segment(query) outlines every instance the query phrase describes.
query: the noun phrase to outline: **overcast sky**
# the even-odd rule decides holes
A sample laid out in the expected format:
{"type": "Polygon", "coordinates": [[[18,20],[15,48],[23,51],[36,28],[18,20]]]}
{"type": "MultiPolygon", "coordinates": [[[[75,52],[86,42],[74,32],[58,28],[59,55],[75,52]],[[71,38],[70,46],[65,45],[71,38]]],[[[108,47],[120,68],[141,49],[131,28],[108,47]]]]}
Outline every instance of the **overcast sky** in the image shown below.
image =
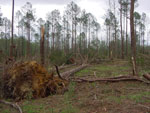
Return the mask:
{"type": "MultiPolygon", "coordinates": [[[[15,0],[15,11],[19,10],[26,2],[31,2],[33,4],[33,8],[36,8],[36,13],[37,17],[41,17],[45,19],[47,11],[48,12],[50,12],[55,9],[59,9],[61,13],[62,14],[66,5],[72,1],[72,0],[15,0]]],[[[102,23],[103,19],[101,18],[104,16],[106,9],[107,11],[108,5],[108,0],[73,0],[76,3],[82,8],[80,9],[84,9],[88,12],[92,12],[90,13],[94,14],[97,19],[99,23],[102,23]]],[[[12,0],[0,0],[0,4],[3,14],[3,16],[8,17],[10,20],[11,16],[11,12],[12,8],[11,9],[12,0]]],[[[149,3],[150,5],[150,0],[138,0],[139,5],[137,9],[136,7],[136,10],[142,13],[143,12],[147,13],[148,16],[150,13],[150,8],[149,3]]],[[[119,0],[115,0],[117,1],[119,0]]]]}

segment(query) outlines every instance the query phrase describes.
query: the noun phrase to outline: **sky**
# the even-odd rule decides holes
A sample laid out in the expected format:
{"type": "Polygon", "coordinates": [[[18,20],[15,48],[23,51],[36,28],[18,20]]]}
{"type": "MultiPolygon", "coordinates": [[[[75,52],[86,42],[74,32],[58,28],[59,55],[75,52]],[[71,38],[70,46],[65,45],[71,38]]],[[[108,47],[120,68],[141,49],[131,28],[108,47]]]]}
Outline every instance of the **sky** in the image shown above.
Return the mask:
{"type": "MultiPolygon", "coordinates": [[[[67,4],[69,4],[72,0],[15,0],[15,12],[21,8],[26,2],[31,2],[33,6],[36,10],[36,14],[38,18],[41,17],[44,19],[46,18],[46,14],[49,12],[50,12],[55,9],[59,9],[62,15],[67,4]]],[[[104,15],[108,8],[108,0],[73,0],[76,3],[82,8],[80,9],[84,9],[88,12],[92,13],[97,19],[99,23],[103,23],[104,20],[103,19],[104,15]]],[[[8,18],[11,19],[11,13],[12,7],[11,9],[12,0],[0,0],[0,4],[2,12],[3,12],[3,16],[8,18]]],[[[150,10],[149,3],[150,5],[150,0],[138,0],[139,5],[136,9],[137,11],[142,13],[143,12],[147,13],[147,15],[150,15],[150,10]]],[[[115,0],[117,1],[119,0],[115,0]]]]}

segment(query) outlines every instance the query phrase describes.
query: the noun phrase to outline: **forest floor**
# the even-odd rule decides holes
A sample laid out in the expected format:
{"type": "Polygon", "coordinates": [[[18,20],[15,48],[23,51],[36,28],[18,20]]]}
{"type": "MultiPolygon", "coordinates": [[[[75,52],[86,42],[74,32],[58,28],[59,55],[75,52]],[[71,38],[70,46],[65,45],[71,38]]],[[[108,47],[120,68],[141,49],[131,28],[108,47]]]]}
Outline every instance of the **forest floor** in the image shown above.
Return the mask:
{"type": "MultiPolygon", "coordinates": [[[[140,82],[128,82],[122,81],[124,82],[117,82],[113,83],[109,82],[104,82],[82,83],[78,83],[72,82],[70,83],[68,91],[61,95],[52,95],[45,98],[36,99],[22,100],[19,104],[23,110],[23,113],[150,113],[150,86],[140,82]]],[[[128,75],[132,73],[131,70],[131,66],[130,66],[128,61],[124,61],[116,60],[118,61],[110,62],[106,62],[98,64],[94,64],[75,74],[74,77],[90,77],[94,76],[101,77],[110,77],[122,75],[128,75]]],[[[0,113],[17,113],[17,111],[6,105],[0,104],[0,113]]],[[[146,72],[150,71],[150,67],[143,67],[145,68],[139,67],[139,74],[141,75],[146,72]]]]}

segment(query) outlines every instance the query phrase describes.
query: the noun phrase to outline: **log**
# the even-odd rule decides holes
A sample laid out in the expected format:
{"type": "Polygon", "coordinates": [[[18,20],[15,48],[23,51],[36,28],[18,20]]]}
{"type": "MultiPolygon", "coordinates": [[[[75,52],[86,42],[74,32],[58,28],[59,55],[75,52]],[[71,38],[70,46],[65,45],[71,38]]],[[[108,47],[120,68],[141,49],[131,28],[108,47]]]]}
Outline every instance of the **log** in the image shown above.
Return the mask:
{"type": "Polygon", "coordinates": [[[148,80],[150,81],[150,74],[144,74],[143,77],[148,80]]]}
{"type": "Polygon", "coordinates": [[[121,77],[123,78],[117,77],[119,78],[116,77],[112,78],[114,77],[110,78],[98,78],[92,79],[82,78],[78,78],[72,79],[72,81],[77,82],[101,82],[99,81],[104,82],[114,82],[127,81],[137,81],[142,82],[148,84],[150,84],[150,82],[145,81],[137,77],[127,76],[122,77],[124,76],[121,77]]]}
{"type": "Polygon", "coordinates": [[[77,72],[78,72],[83,69],[87,67],[89,65],[86,64],[84,64],[80,66],[68,71],[64,72],[60,74],[62,76],[60,77],[67,78],[77,72]]]}
{"type": "Polygon", "coordinates": [[[75,66],[77,64],[71,64],[69,65],[63,65],[59,67],[59,71],[60,70],[71,67],[71,66],[75,66]]]}
{"type": "Polygon", "coordinates": [[[23,112],[20,106],[16,103],[15,104],[13,103],[2,100],[0,100],[0,103],[8,105],[14,108],[20,112],[18,113],[23,113],[23,112]]]}

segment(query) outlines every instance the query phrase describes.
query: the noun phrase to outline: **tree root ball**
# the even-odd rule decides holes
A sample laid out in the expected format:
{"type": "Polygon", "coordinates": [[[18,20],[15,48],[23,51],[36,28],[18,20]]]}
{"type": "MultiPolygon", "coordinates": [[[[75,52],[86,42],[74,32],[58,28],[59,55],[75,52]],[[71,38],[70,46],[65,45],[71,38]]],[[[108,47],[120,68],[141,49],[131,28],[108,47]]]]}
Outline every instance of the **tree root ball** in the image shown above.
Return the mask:
{"type": "Polygon", "coordinates": [[[60,78],[53,75],[53,73],[49,74],[44,67],[39,64],[35,61],[32,61],[28,62],[21,62],[13,64],[9,69],[8,67],[6,71],[5,69],[4,78],[4,83],[3,87],[4,95],[6,98],[23,99],[28,98],[34,98],[45,97],[51,94],[61,93],[65,91],[66,90],[68,85],[68,81],[60,79],[60,78]]]}

